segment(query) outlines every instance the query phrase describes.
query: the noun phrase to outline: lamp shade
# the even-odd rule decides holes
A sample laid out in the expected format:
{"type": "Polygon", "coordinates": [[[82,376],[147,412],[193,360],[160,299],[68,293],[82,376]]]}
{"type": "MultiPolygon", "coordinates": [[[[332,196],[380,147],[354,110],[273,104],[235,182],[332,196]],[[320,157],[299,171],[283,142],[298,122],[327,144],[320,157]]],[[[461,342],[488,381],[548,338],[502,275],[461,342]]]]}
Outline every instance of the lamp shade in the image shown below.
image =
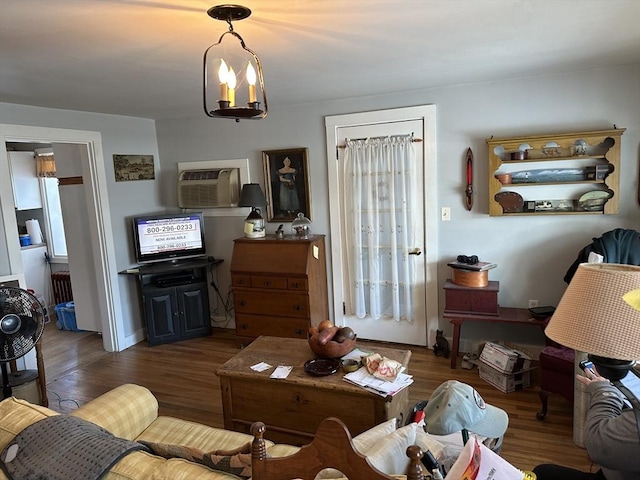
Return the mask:
{"type": "Polygon", "coordinates": [[[640,290],[640,266],[613,264],[590,264],[586,263],[579,266],[545,330],[545,334],[554,341],[571,348],[601,357],[620,360],[640,360],[640,313],[631,298],[640,290]]]}
{"type": "Polygon", "coordinates": [[[243,184],[243,186],[238,204],[239,207],[262,207],[266,205],[266,199],[264,194],[259,184],[255,183],[243,184]]]}
{"type": "Polygon", "coordinates": [[[35,158],[36,160],[36,176],[41,178],[54,177],[56,176],[56,168],[55,159],[53,153],[47,154],[37,154],[35,158]]]}

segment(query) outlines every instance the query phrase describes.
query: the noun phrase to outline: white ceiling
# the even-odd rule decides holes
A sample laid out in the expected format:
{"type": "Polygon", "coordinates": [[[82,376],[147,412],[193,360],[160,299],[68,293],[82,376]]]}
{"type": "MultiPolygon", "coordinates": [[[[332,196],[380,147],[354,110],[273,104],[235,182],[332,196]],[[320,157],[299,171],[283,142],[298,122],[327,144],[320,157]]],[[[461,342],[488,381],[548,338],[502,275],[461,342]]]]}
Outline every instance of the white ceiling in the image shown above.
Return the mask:
{"type": "MultiPolygon", "coordinates": [[[[242,0],[254,13],[247,19],[234,23],[234,28],[262,61],[269,106],[334,100],[451,85],[589,69],[640,62],[640,0],[242,0]]],[[[4,102],[154,118],[202,115],[202,54],[227,28],[226,23],[211,19],[205,12],[217,2],[213,0],[0,0],[0,101],[4,102]]]]}

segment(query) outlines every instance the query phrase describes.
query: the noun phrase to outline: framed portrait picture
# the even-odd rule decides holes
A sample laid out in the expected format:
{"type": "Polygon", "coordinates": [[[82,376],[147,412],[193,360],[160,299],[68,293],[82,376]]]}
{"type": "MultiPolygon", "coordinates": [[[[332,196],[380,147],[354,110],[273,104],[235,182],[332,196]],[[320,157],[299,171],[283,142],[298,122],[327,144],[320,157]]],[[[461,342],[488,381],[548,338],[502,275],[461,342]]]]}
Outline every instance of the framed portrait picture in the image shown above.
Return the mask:
{"type": "Polygon", "coordinates": [[[267,201],[267,222],[291,222],[296,218],[298,213],[302,212],[305,217],[311,219],[310,191],[308,173],[308,152],[306,148],[263,151],[263,156],[265,179],[265,186],[267,201]]]}

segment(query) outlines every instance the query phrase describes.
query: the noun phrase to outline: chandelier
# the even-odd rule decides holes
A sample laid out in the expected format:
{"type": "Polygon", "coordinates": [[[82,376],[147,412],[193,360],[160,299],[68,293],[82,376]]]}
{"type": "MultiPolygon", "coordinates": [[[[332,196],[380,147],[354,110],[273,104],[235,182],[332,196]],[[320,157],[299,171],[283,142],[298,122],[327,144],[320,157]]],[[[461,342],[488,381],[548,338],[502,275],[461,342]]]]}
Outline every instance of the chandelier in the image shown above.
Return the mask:
{"type": "Polygon", "coordinates": [[[229,30],[221,35],[217,43],[208,47],[204,53],[203,70],[203,102],[205,114],[210,117],[232,118],[238,121],[242,118],[251,119],[260,119],[266,117],[268,110],[261,63],[256,54],[246,46],[244,41],[240,35],[234,31],[232,21],[243,20],[251,15],[251,10],[243,6],[237,5],[219,5],[209,9],[207,13],[212,18],[227,22],[229,30]]]}

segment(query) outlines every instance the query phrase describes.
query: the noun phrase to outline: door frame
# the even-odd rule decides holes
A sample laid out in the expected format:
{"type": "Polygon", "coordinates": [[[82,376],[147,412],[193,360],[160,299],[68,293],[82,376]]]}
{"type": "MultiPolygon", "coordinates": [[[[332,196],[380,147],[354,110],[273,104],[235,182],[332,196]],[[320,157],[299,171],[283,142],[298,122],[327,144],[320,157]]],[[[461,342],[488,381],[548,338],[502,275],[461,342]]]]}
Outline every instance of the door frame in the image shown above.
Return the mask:
{"type": "Polygon", "coordinates": [[[97,303],[101,318],[103,343],[104,349],[109,352],[119,351],[126,345],[123,324],[123,316],[118,286],[118,274],[115,262],[115,246],[112,236],[106,234],[111,231],[111,217],[108,199],[107,176],[103,154],[101,134],[99,132],[6,124],[0,124],[0,200],[4,222],[4,234],[8,252],[10,275],[22,274],[23,270],[19,243],[14,240],[18,230],[8,166],[6,142],[61,143],[84,145],[87,150],[89,178],[84,178],[87,197],[89,216],[88,234],[95,249],[95,262],[98,290],[97,303]]]}
{"type": "MultiPolygon", "coordinates": [[[[424,212],[424,232],[425,244],[423,249],[425,256],[425,294],[427,334],[423,345],[433,345],[436,333],[429,325],[438,325],[439,308],[438,303],[437,260],[437,236],[438,232],[437,211],[436,152],[436,106],[432,104],[418,106],[331,116],[325,118],[327,154],[329,198],[339,198],[339,181],[338,150],[341,140],[336,136],[339,128],[418,120],[422,122],[423,131],[413,133],[424,140],[419,144],[423,149],[425,201],[424,212]]],[[[343,279],[343,256],[341,242],[342,234],[340,220],[340,213],[334,202],[330,202],[330,224],[331,240],[333,304],[334,323],[338,325],[344,316],[342,305],[343,279]]]]}

